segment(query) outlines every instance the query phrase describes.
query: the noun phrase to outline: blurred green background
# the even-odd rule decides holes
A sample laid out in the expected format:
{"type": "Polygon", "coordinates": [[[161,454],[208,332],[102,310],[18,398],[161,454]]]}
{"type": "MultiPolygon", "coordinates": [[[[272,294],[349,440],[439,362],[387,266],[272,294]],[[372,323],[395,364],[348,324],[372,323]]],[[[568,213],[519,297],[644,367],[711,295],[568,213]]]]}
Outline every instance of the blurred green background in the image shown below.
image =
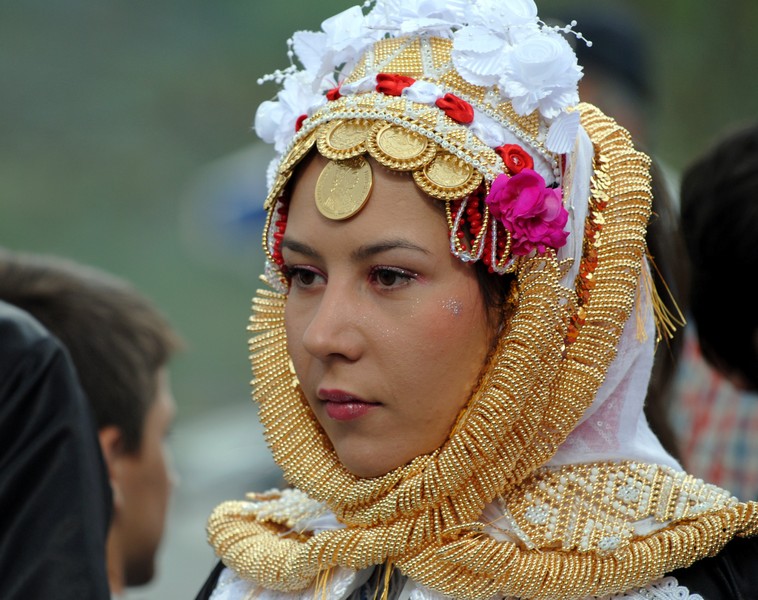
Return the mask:
{"type": "MultiPolygon", "coordinates": [[[[355,3],[348,0],[311,2],[135,0],[27,0],[0,2],[0,244],[15,249],[61,254],[106,269],[129,279],[157,301],[190,343],[172,369],[182,416],[248,396],[245,323],[260,264],[256,219],[240,210],[242,196],[214,205],[214,184],[205,196],[207,165],[253,146],[256,139],[250,128],[256,105],[274,93],[274,85],[257,86],[256,77],[286,65],[285,40],[295,29],[316,29],[324,18],[355,3]],[[233,232],[222,226],[224,219],[235,221],[233,232]]],[[[752,0],[727,0],[718,3],[693,0],[638,0],[632,4],[649,36],[656,101],[650,138],[656,153],[675,169],[682,166],[724,128],[754,116],[758,98],[753,76],[758,49],[754,27],[758,19],[758,4],[752,0]]],[[[250,196],[261,200],[263,159],[250,160],[250,196]]],[[[600,2],[539,2],[542,15],[600,2]]]]}

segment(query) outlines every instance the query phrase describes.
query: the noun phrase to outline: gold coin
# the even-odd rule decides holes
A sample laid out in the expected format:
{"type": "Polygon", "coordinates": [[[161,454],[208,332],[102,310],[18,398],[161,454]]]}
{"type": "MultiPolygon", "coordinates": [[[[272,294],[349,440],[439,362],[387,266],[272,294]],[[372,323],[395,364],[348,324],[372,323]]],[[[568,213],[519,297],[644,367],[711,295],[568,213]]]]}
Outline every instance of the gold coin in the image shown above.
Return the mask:
{"type": "Polygon", "coordinates": [[[371,192],[373,181],[372,169],[369,163],[362,155],[350,159],[339,161],[329,161],[320,174],[316,184],[315,193],[315,200],[317,208],[322,215],[333,220],[341,220],[349,218],[361,210],[367,201],[371,192]]]}
{"type": "Polygon", "coordinates": [[[401,161],[414,159],[424,153],[428,145],[428,140],[424,137],[413,133],[401,127],[390,125],[386,125],[376,134],[376,144],[383,153],[392,158],[401,161]]]}
{"type": "Polygon", "coordinates": [[[425,167],[424,172],[426,176],[432,183],[441,188],[458,188],[464,186],[471,177],[474,171],[473,167],[459,160],[451,154],[439,154],[430,164],[425,167]]]}
{"type": "Polygon", "coordinates": [[[365,125],[358,121],[343,121],[337,123],[327,134],[327,142],[330,147],[336,150],[350,150],[365,142],[367,130],[365,125]]]}

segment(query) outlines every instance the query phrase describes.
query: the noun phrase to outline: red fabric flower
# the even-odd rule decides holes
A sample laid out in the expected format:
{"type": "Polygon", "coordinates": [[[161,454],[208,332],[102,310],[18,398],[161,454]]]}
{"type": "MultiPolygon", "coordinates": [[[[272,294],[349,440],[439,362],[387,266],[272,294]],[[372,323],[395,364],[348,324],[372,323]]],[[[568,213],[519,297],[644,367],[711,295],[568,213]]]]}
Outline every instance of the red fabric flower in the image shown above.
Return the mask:
{"type": "Polygon", "coordinates": [[[415,79],[414,78],[397,74],[391,74],[381,73],[376,76],[377,85],[375,91],[391,96],[400,96],[403,89],[409,87],[415,83],[415,79]]]}
{"type": "Polygon", "coordinates": [[[486,200],[487,205],[493,218],[498,219],[511,235],[511,251],[514,256],[529,255],[535,248],[542,254],[546,247],[557,249],[565,245],[568,235],[564,228],[568,219],[568,211],[563,207],[561,188],[547,188],[543,177],[533,170],[525,168],[519,173],[510,177],[504,174],[499,175],[494,181],[486,200]]]}
{"type": "Polygon", "coordinates": [[[301,114],[297,119],[295,125],[295,132],[298,132],[301,128],[305,119],[306,119],[308,115],[306,114],[301,114]]]}
{"type": "Polygon", "coordinates": [[[453,120],[462,124],[468,124],[472,122],[474,118],[474,112],[472,106],[467,102],[450,93],[446,93],[444,97],[437,99],[435,105],[441,109],[453,120]]]}
{"type": "Polygon", "coordinates": [[[326,96],[327,100],[332,101],[336,100],[342,97],[341,93],[340,92],[340,86],[331,89],[326,92],[326,96]]]}
{"type": "Polygon", "coordinates": [[[516,144],[506,144],[495,148],[495,152],[500,156],[509,172],[514,175],[520,172],[524,169],[534,169],[534,163],[532,157],[520,146],[516,144]]]}

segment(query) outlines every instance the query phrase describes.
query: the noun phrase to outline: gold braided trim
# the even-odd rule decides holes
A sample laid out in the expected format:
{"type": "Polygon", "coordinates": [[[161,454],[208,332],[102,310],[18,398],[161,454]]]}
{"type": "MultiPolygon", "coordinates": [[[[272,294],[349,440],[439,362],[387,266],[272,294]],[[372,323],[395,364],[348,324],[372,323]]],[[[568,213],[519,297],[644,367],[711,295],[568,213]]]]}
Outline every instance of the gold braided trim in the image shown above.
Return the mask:
{"type": "MultiPolygon", "coordinates": [[[[733,537],[758,534],[758,503],[743,504],[723,490],[666,467],[626,462],[571,465],[555,469],[542,469],[500,501],[505,517],[496,523],[468,523],[466,536],[457,540],[451,531],[417,554],[398,561],[397,566],[411,578],[446,595],[469,600],[484,600],[499,594],[539,600],[570,600],[621,592],[644,585],[674,569],[684,567],[701,558],[714,555],[733,537]],[[650,535],[634,535],[634,524],[648,518],[662,525],[650,535]],[[514,541],[497,541],[488,534],[504,525],[514,541]]],[[[216,508],[209,522],[209,537],[226,564],[245,577],[273,590],[294,591],[312,584],[333,546],[321,543],[320,538],[336,539],[343,530],[324,532],[312,537],[296,530],[301,519],[320,515],[324,507],[294,489],[250,498],[255,502],[227,502],[216,508]]]]}
{"type": "Polygon", "coordinates": [[[699,559],[717,554],[734,536],[750,536],[758,534],[758,503],[748,502],[711,514],[707,514],[634,540],[622,554],[612,554],[544,549],[524,550],[515,544],[497,541],[487,536],[472,534],[465,538],[438,548],[429,548],[409,560],[398,561],[397,565],[407,576],[441,593],[463,600],[486,600],[496,595],[513,596],[535,600],[577,600],[610,594],[619,594],[634,588],[644,586],[675,569],[689,566],[699,559]]]}

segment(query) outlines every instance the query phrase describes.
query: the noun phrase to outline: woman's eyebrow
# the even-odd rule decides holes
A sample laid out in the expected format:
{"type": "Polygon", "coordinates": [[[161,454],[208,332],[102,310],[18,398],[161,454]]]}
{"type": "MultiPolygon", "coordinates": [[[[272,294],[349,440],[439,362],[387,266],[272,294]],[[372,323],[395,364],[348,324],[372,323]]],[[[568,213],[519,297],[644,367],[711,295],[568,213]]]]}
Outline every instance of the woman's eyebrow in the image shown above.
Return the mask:
{"type": "Polygon", "coordinates": [[[313,258],[320,258],[320,254],[315,249],[308,245],[298,241],[286,238],[283,238],[281,244],[282,249],[286,248],[296,253],[313,258]]]}
{"type": "Polygon", "coordinates": [[[361,246],[351,253],[353,259],[358,260],[362,260],[390,250],[401,249],[416,251],[429,255],[430,251],[422,247],[407,240],[399,239],[395,240],[386,240],[361,246]]]}
{"type": "MultiPolygon", "coordinates": [[[[354,260],[363,260],[384,252],[399,249],[409,250],[423,253],[428,255],[431,252],[425,248],[407,240],[399,239],[395,240],[385,240],[374,243],[363,245],[351,252],[351,258],[354,260]]],[[[284,238],[281,243],[281,248],[286,249],[299,254],[313,258],[320,258],[321,256],[317,250],[307,244],[288,238],[284,238]]]]}

